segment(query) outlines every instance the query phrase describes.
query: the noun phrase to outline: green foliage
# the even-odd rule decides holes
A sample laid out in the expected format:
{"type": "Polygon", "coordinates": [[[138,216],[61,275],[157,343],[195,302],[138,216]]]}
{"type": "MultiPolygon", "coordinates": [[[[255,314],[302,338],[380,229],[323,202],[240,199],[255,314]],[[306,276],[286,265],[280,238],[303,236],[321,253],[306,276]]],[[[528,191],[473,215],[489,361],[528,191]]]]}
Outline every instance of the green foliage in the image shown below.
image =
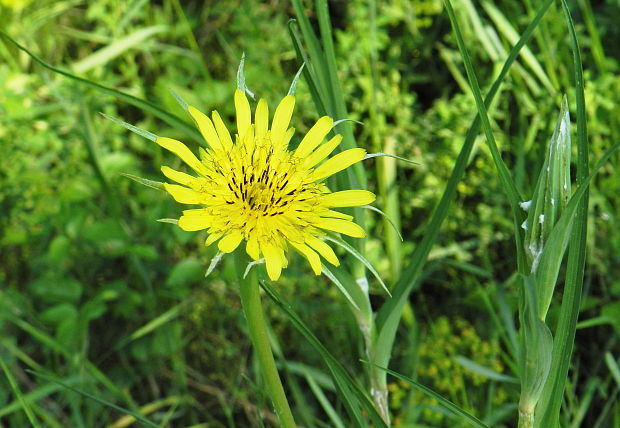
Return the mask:
{"type": "MultiPolygon", "coordinates": [[[[459,357],[467,356],[467,360],[471,361],[496,373],[503,373],[505,368],[499,357],[500,350],[498,340],[483,340],[476,332],[473,326],[463,318],[457,317],[451,319],[445,316],[441,316],[434,320],[430,329],[420,341],[417,358],[417,380],[466,410],[475,414],[477,409],[484,409],[488,399],[493,407],[500,407],[508,403],[508,399],[512,392],[509,388],[500,385],[491,387],[492,381],[459,363],[459,357]]],[[[391,384],[393,408],[396,413],[394,426],[416,421],[431,426],[450,426],[454,421],[438,408],[437,400],[417,392],[411,394],[409,385],[400,381],[391,384]]]]}
{"type": "MultiPolygon", "coordinates": [[[[418,162],[414,165],[385,158],[369,159],[351,180],[365,181],[379,196],[377,204],[403,233],[403,244],[384,219],[367,211],[368,243],[359,253],[373,265],[396,298],[401,298],[387,349],[390,367],[415,379],[492,426],[514,426],[519,391],[511,382],[519,376],[518,356],[504,333],[518,317],[517,255],[514,243],[515,223],[504,193],[508,182],[514,182],[513,194],[533,195],[565,92],[571,117],[587,123],[590,157],[597,160],[620,139],[620,91],[617,4],[582,0],[570,4],[582,55],[585,105],[576,110],[579,95],[565,18],[559,4],[551,5],[487,107],[487,134],[498,143],[496,152],[476,130],[468,137],[471,153],[462,150],[477,110],[449,18],[440,0],[326,2],[318,12],[309,2],[264,4],[257,2],[102,1],[93,3],[0,0],[0,29],[48,64],[91,83],[83,83],[52,72],[0,35],[0,359],[0,426],[97,427],[121,423],[124,414],[103,404],[108,402],[163,426],[262,426],[275,420],[258,377],[240,308],[232,263],[224,258],[207,279],[203,277],[216,250],[203,248],[204,237],[155,220],[176,217],[180,209],[168,196],[123,177],[142,177],[155,185],[163,179],[157,167],[170,161],[155,144],[100,116],[99,112],[161,135],[180,138],[196,148],[201,141],[169,89],[206,112],[216,108],[231,124],[237,64],[245,51],[247,86],[273,103],[286,93],[300,65],[287,23],[297,12],[307,16],[309,29],[333,36],[333,43],[305,69],[329,77],[329,90],[322,90],[324,108],[365,124],[343,123],[348,141],[372,152],[388,152],[418,162]],[[415,280],[403,295],[394,293],[396,282],[416,256],[415,280]],[[510,172],[502,184],[497,175],[498,154],[510,172]],[[97,401],[59,386],[52,378],[103,401],[97,401]],[[334,61],[319,72],[317,58],[334,61]],[[50,376],[38,378],[27,369],[50,376]]],[[[588,221],[586,277],[581,291],[577,252],[569,268],[561,268],[546,320],[556,348],[542,402],[554,402],[561,426],[608,426],[618,423],[618,335],[620,331],[620,210],[616,152],[591,182],[588,221]],[[570,329],[579,320],[574,348],[570,329]]],[[[367,324],[389,296],[370,275],[370,295],[357,296],[364,316],[346,311],[348,303],[328,279],[310,277],[304,264],[294,258],[277,290],[282,307],[294,310],[294,316],[265,298],[278,360],[299,423],[309,427],[348,425],[363,396],[368,367],[359,362],[368,339],[357,329],[361,320],[367,324]],[[300,334],[293,326],[307,327],[316,339],[300,334]]],[[[458,2],[453,9],[482,94],[487,95],[514,44],[534,19],[540,5],[535,2],[458,2]]],[[[454,419],[404,381],[389,381],[393,425],[452,426],[454,419]]],[[[301,133],[323,112],[314,104],[312,84],[303,77],[298,81],[295,125],[301,133]]],[[[348,273],[333,272],[351,288],[358,285],[348,273]]],[[[380,326],[389,317],[386,309],[375,318],[380,326]]],[[[369,272],[358,262],[355,273],[369,272]]]]}

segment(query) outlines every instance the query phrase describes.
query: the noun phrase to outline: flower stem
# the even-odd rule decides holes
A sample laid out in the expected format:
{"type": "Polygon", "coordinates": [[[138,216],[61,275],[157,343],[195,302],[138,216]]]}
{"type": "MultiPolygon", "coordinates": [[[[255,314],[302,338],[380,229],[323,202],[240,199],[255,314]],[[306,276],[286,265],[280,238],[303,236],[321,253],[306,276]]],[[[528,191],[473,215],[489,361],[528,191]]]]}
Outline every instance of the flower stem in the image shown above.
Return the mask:
{"type": "Polygon", "coordinates": [[[519,413],[518,428],[533,428],[534,424],[534,415],[532,411],[523,412],[520,408],[519,413]]]}
{"type": "MultiPolygon", "coordinates": [[[[260,299],[260,290],[256,275],[255,269],[251,269],[246,278],[240,278],[240,295],[244,313],[247,321],[250,336],[261,370],[267,392],[273,403],[278,420],[282,428],[295,428],[296,426],[279,376],[270,344],[260,299]]],[[[240,263],[242,258],[238,256],[238,272],[243,272],[247,263],[240,263]]]]}

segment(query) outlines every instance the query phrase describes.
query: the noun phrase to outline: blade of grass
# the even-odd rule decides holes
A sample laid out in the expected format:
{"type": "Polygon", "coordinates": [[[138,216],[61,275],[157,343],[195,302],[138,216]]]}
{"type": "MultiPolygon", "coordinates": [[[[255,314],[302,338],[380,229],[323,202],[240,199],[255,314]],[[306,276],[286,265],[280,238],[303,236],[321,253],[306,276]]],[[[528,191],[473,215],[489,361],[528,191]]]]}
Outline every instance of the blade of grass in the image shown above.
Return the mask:
{"type": "MultiPolygon", "coordinates": [[[[296,48],[300,62],[308,65],[304,71],[304,76],[308,82],[310,88],[318,89],[313,96],[317,109],[326,108],[326,114],[338,121],[347,118],[346,104],[336,71],[336,62],[331,29],[332,27],[326,0],[316,0],[315,5],[320,34],[320,39],[315,33],[305,12],[305,8],[300,0],[292,0],[293,7],[305,42],[308,48],[308,53],[304,54],[304,49],[298,38],[293,37],[293,42],[296,48]],[[307,80],[314,79],[313,83],[307,80]]],[[[357,163],[343,173],[333,177],[333,187],[345,189],[356,188],[366,188],[366,174],[362,163],[357,163]]],[[[357,147],[350,120],[338,125],[338,132],[343,135],[343,141],[339,149],[343,150],[357,147]]],[[[355,259],[350,259],[351,267],[355,278],[365,278],[364,266],[355,259]]],[[[357,207],[352,209],[357,223],[364,228],[365,220],[365,211],[357,207]]],[[[365,254],[365,240],[353,240],[352,245],[356,247],[360,253],[365,254]]],[[[332,133],[336,132],[335,128],[332,133]]]]}
{"type": "Polygon", "coordinates": [[[316,35],[305,12],[305,8],[300,0],[292,0],[292,4],[296,15],[298,24],[309,52],[306,56],[310,61],[303,60],[310,66],[304,71],[304,75],[308,77],[309,67],[316,75],[314,82],[316,86],[317,92],[321,97],[327,111],[334,111],[334,106],[329,102],[330,98],[327,95],[329,88],[328,86],[329,74],[324,62],[319,60],[324,55],[319,40],[316,35]]]}
{"type": "Polygon", "coordinates": [[[499,373],[489,368],[483,366],[461,355],[457,355],[454,359],[460,365],[464,368],[470,371],[488,379],[500,382],[504,382],[516,384],[519,384],[519,380],[514,377],[499,373]]]}
{"type": "Polygon", "coordinates": [[[325,347],[322,343],[311,331],[297,314],[293,310],[291,306],[284,301],[274,288],[264,282],[260,284],[267,294],[286,315],[291,321],[293,325],[306,339],[319,354],[330,372],[335,385],[340,392],[338,396],[342,399],[345,406],[349,414],[355,422],[355,426],[361,427],[367,425],[361,414],[361,408],[367,414],[374,426],[379,427],[387,427],[375,409],[370,399],[363,390],[352,378],[346,370],[340,363],[325,347]]]}
{"type": "Polygon", "coordinates": [[[121,55],[126,51],[136,46],[143,44],[149,37],[167,30],[167,26],[160,25],[139,29],[124,37],[114,41],[110,44],[96,51],[84,58],[74,63],[72,68],[75,72],[80,74],[99,66],[104,65],[108,62],[121,55]]]}
{"type": "Polygon", "coordinates": [[[332,423],[334,428],[344,428],[345,426],[343,422],[340,418],[331,404],[329,400],[325,395],[322,389],[313,378],[310,374],[306,374],[305,378],[311,390],[332,423]]]}
{"type": "Polygon", "coordinates": [[[605,355],[605,362],[610,372],[618,387],[620,388],[620,368],[616,360],[610,352],[606,352],[605,355]]]}
{"type": "Polygon", "coordinates": [[[291,19],[288,24],[289,33],[298,58],[306,65],[302,72],[307,83],[311,96],[319,114],[322,116],[327,114],[327,108],[323,103],[320,92],[319,93],[320,88],[316,86],[317,79],[314,75],[314,67],[311,63],[308,54],[304,48],[301,37],[298,30],[298,24],[296,20],[291,19]]]}
{"type": "Polygon", "coordinates": [[[465,422],[469,423],[470,425],[482,428],[488,428],[487,425],[455,404],[433,391],[433,390],[410,378],[392,370],[378,366],[367,361],[362,361],[368,364],[375,366],[381,370],[383,370],[393,376],[410,384],[415,389],[423,393],[436,400],[439,404],[439,405],[452,414],[459,417],[465,422]]]}
{"type": "MultiPolygon", "coordinates": [[[[557,328],[555,333],[554,344],[550,374],[544,387],[536,417],[536,421],[540,426],[551,427],[559,426],[559,414],[564,394],[564,390],[572,353],[578,315],[580,309],[585,263],[587,224],[587,216],[589,196],[587,188],[578,208],[569,243],[568,258],[564,290],[557,328]]],[[[584,88],[583,69],[579,46],[569,8],[565,0],[561,1],[570,37],[574,63],[573,64],[575,79],[577,112],[576,116],[577,126],[577,183],[580,187],[586,184],[588,175],[588,144],[584,88]]]]}
{"type": "Polygon", "coordinates": [[[158,428],[158,425],[152,422],[138,414],[129,410],[116,405],[115,404],[97,397],[60,381],[56,380],[51,377],[41,373],[31,370],[26,370],[30,373],[45,380],[56,383],[67,389],[82,395],[95,401],[106,406],[116,410],[120,412],[132,416],[136,420],[149,427],[158,428]]]}
{"type": "MultiPolygon", "coordinates": [[[[377,314],[377,326],[379,330],[379,336],[376,347],[378,355],[382,357],[379,361],[385,366],[388,362],[395,336],[402,313],[402,309],[419,278],[427,258],[438,236],[442,224],[456,195],[456,189],[464,174],[473,146],[474,141],[480,129],[480,117],[478,114],[466,135],[465,141],[455,163],[451,176],[440,200],[434,212],[423,239],[415,249],[410,262],[392,291],[393,297],[385,302],[377,314]]],[[[530,40],[535,29],[554,0],[546,0],[540,7],[536,16],[530,23],[517,43],[512,49],[501,70],[486,96],[485,104],[490,105],[508,71],[514,62],[523,46],[530,40]]]]}
{"type": "MultiPolygon", "coordinates": [[[[402,272],[403,252],[402,244],[403,240],[400,231],[401,227],[399,191],[397,180],[397,164],[395,159],[391,159],[387,153],[381,153],[387,157],[381,157],[375,162],[378,197],[386,214],[382,216],[384,246],[389,260],[390,276],[392,283],[396,281],[402,272]]],[[[394,152],[397,142],[395,138],[384,138],[387,130],[385,124],[387,120],[377,100],[377,93],[379,85],[378,71],[377,30],[377,6],[375,0],[370,0],[368,8],[368,23],[369,27],[368,36],[368,61],[363,61],[363,70],[372,83],[368,88],[370,101],[368,105],[371,145],[373,152],[394,152]]],[[[379,153],[375,153],[376,157],[382,155],[379,153]]]]}
{"type": "MultiPolygon", "coordinates": [[[[331,30],[332,26],[328,9],[327,0],[316,0],[316,8],[324,56],[321,62],[327,71],[328,81],[328,95],[333,106],[332,117],[339,120],[344,119],[348,117],[344,95],[337,74],[336,59],[331,30]]],[[[343,136],[342,148],[345,149],[358,147],[353,135],[351,122],[345,121],[339,128],[340,132],[343,136]]],[[[352,188],[356,185],[366,188],[366,175],[364,167],[361,163],[355,163],[351,169],[356,177],[358,183],[351,182],[347,183],[348,188],[352,188]]],[[[361,221],[360,214],[364,212],[358,209],[356,211],[358,222],[361,221]]]]}
{"type": "Polygon", "coordinates": [[[183,310],[187,305],[187,300],[174,306],[154,319],[153,319],[146,324],[136,330],[128,336],[118,341],[114,349],[117,350],[125,346],[129,343],[149,334],[161,326],[173,320],[181,314],[183,310]]]}
{"type": "Polygon", "coordinates": [[[40,427],[39,423],[33,412],[27,399],[21,391],[15,379],[5,363],[3,358],[0,357],[0,365],[8,381],[12,391],[15,396],[18,400],[31,425],[36,428],[40,427]]]}
{"type": "MultiPolygon", "coordinates": [[[[23,398],[31,402],[36,402],[49,396],[63,389],[63,387],[55,383],[49,383],[23,395],[23,398]]],[[[18,397],[13,401],[8,403],[3,407],[0,408],[0,418],[3,418],[17,411],[23,407],[18,397]]],[[[80,382],[80,377],[77,376],[66,379],[64,382],[67,384],[74,384],[80,382]]]]}
{"type": "MultiPolygon", "coordinates": [[[[496,6],[492,3],[485,1],[481,4],[500,32],[508,39],[510,43],[515,43],[518,38],[518,35],[508,19],[504,16],[496,6]]],[[[529,48],[526,46],[521,53],[524,61],[532,70],[550,94],[554,94],[556,91],[549,78],[536,58],[529,48]]]]}
{"type": "Polygon", "coordinates": [[[369,261],[361,254],[358,251],[336,235],[329,234],[325,235],[325,239],[329,241],[333,242],[341,247],[347,251],[363,264],[375,277],[385,292],[390,296],[390,292],[386,285],[379,274],[369,261]]]}
{"type": "Polygon", "coordinates": [[[604,75],[607,71],[607,61],[599,32],[600,26],[597,25],[590,1],[591,0],[578,0],[578,3],[581,10],[584,22],[590,37],[590,46],[593,58],[599,71],[600,75],[604,75]]]}
{"type": "Polygon", "coordinates": [[[523,213],[519,207],[519,203],[522,199],[508,169],[503,161],[499,150],[495,141],[488,115],[487,108],[483,100],[477,78],[457,20],[453,9],[450,0],[444,0],[444,4],[453,28],[466,71],[471,88],[481,120],[481,124],[493,159],[497,169],[499,178],[503,189],[506,193],[513,215],[513,219],[517,251],[518,255],[517,260],[520,273],[524,267],[523,262],[525,257],[523,247],[521,243],[521,230],[520,226],[523,220],[523,213]]]}
{"type": "Polygon", "coordinates": [[[74,75],[53,66],[46,62],[42,59],[17,42],[7,34],[0,30],[0,36],[25,53],[42,66],[47,69],[71,79],[81,84],[94,88],[103,93],[107,94],[141,109],[157,117],[167,123],[171,126],[183,132],[201,144],[205,145],[201,136],[197,130],[192,126],[179,118],[146,101],[114,89],[74,75]]]}
{"type": "MultiPolygon", "coordinates": [[[[38,329],[31,324],[17,317],[9,316],[7,319],[28,334],[48,348],[49,348],[61,355],[69,361],[74,361],[75,355],[55,339],[44,332],[38,329]]],[[[91,375],[117,397],[126,401],[129,406],[136,410],[137,406],[130,395],[117,387],[115,383],[96,367],[91,361],[83,359],[80,363],[83,364],[89,374],[91,375]]]]}

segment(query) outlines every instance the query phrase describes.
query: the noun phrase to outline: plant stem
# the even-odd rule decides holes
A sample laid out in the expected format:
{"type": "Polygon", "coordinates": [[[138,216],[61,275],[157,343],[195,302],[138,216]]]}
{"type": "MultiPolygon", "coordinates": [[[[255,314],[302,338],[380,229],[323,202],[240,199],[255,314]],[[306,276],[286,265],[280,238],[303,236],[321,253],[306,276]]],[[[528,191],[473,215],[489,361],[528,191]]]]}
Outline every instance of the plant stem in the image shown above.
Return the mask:
{"type": "Polygon", "coordinates": [[[534,426],[534,414],[532,411],[526,412],[519,410],[519,413],[518,428],[533,428],[534,426]]]}
{"type": "MultiPolygon", "coordinates": [[[[267,392],[273,403],[276,415],[282,428],[295,428],[296,426],[277,370],[270,344],[260,299],[260,288],[256,276],[255,269],[251,269],[246,278],[240,278],[240,295],[244,313],[247,321],[250,336],[260,367],[267,392]]],[[[243,263],[241,259],[246,259],[237,254],[238,272],[242,273],[248,263],[243,263]]]]}

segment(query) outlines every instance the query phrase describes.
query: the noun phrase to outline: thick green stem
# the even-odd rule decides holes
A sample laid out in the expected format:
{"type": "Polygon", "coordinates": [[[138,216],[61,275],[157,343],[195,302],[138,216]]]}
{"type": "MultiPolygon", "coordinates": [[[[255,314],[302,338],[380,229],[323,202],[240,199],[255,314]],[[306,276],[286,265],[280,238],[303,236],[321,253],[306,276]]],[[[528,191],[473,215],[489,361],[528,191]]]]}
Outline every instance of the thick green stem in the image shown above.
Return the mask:
{"type": "MultiPolygon", "coordinates": [[[[296,426],[279,376],[271,348],[261,304],[259,286],[254,268],[245,278],[240,279],[240,295],[244,313],[247,321],[249,333],[262,374],[267,392],[273,403],[275,412],[282,428],[295,428],[296,426]]],[[[238,263],[239,272],[243,272],[247,263],[238,263]]],[[[242,259],[238,256],[238,262],[242,259]]]]}
{"type": "Polygon", "coordinates": [[[519,413],[518,428],[533,428],[534,426],[534,415],[533,411],[523,411],[519,408],[519,413]]]}

